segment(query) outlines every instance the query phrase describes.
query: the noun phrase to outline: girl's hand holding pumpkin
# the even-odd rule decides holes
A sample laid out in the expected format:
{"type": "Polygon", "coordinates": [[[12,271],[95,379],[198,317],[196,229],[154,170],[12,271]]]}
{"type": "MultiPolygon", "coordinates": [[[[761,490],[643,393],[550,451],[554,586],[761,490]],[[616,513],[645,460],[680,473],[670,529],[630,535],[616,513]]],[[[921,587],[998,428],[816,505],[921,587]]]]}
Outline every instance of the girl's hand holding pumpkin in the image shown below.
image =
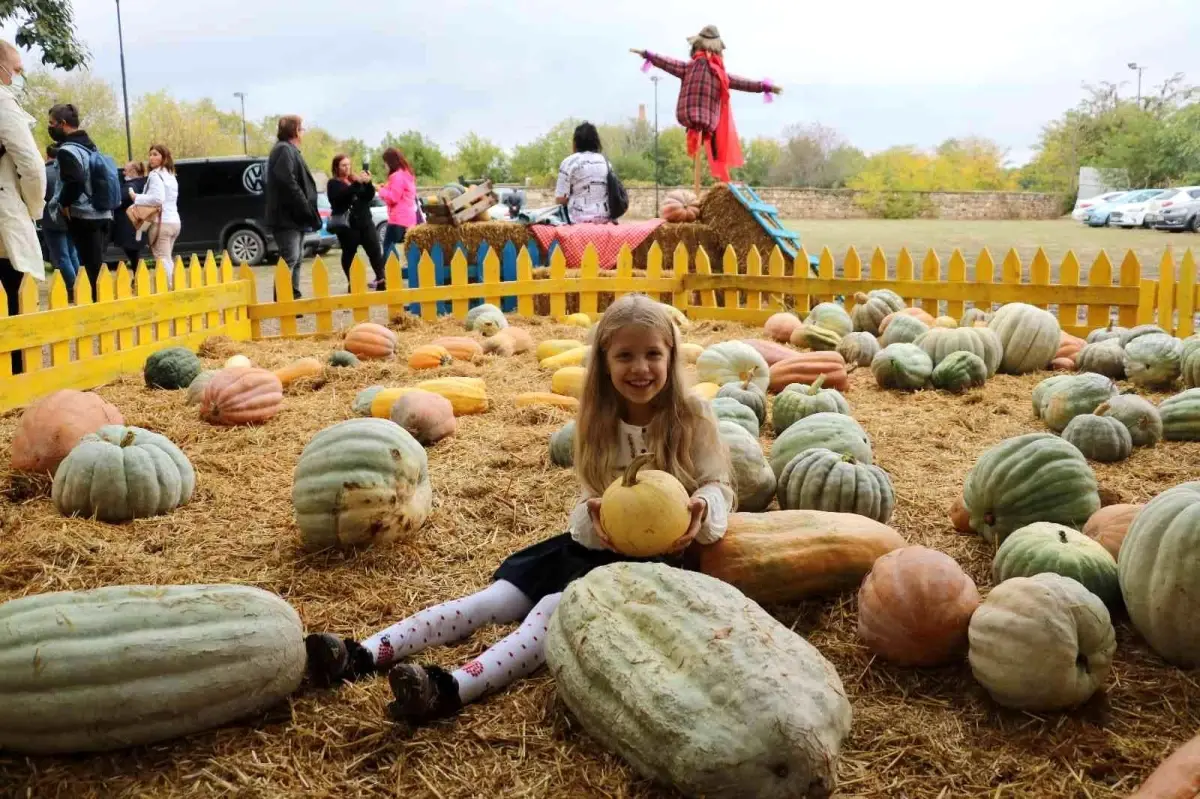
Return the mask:
{"type": "Polygon", "coordinates": [[[588,512],[592,523],[593,529],[597,536],[610,551],[618,552],[604,530],[600,517],[601,498],[591,498],[586,501],[588,512]]]}
{"type": "Polygon", "coordinates": [[[674,543],[669,551],[670,554],[677,554],[685,551],[698,534],[708,508],[706,500],[694,496],[689,503],[689,511],[691,515],[691,521],[687,531],[674,543]]]}

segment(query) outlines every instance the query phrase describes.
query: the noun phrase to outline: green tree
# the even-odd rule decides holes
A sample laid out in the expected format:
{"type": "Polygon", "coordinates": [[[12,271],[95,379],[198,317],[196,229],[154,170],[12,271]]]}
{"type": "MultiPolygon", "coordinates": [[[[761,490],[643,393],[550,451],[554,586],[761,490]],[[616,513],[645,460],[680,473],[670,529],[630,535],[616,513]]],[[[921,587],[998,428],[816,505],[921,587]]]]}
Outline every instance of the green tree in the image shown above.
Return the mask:
{"type": "Polygon", "coordinates": [[[15,44],[22,48],[38,47],[42,53],[42,63],[68,71],[85,66],[89,58],[88,50],[77,39],[71,0],[0,0],[0,24],[16,23],[15,44]]]}
{"type": "Polygon", "coordinates": [[[769,175],[778,162],[781,156],[782,148],[778,140],[766,137],[758,137],[742,144],[744,160],[743,166],[731,172],[731,177],[752,186],[763,186],[768,184],[769,175]]]}
{"type": "Polygon", "coordinates": [[[845,186],[848,180],[862,169],[865,163],[865,157],[862,152],[846,143],[838,131],[820,124],[792,126],[785,130],[783,145],[774,165],[769,172],[768,181],[773,185],[797,186],[823,188],[837,188],[845,186]]]}
{"type": "Polygon", "coordinates": [[[84,69],[66,74],[32,69],[27,77],[26,90],[21,102],[24,108],[39,122],[33,129],[35,138],[43,150],[50,143],[44,123],[52,106],[59,103],[73,103],[80,113],[81,123],[102,151],[117,156],[126,154],[123,116],[113,86],[84,69]]]}
{"type": "Polygon", "coordinates": [[[469,180],[487,177],[496,183],[507,181],[509,174],[509,161],[501,147],[471,131],[457,143],[453,166],[455,178],[461,177],[469,180]]]}
{"type": "Polygon", "coordinates": [[[387,175],[386,165],[382,162],[382,152],[389,147],[395,147],[403,153],[410,163],[419,183],[431,184],[443,180],[447,165],[447,159],[437,144],[416,130],[410,130],[398,135],[387,133],[381,141],[378,148],[372,153],[371,164],[371,173],[377,177],[387,175]]]}

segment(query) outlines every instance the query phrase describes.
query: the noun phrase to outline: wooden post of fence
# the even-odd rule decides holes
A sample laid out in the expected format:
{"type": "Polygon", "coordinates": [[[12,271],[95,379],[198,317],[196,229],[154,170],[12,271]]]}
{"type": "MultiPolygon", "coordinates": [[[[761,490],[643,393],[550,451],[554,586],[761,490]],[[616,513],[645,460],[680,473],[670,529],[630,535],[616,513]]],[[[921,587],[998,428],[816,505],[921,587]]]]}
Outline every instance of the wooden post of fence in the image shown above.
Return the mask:
{"type": "MultiPolygon", "coordinates": [[[[1030,285],[1048,287],[1050,283],[1051,268],[1049,260],[1043,249],[1039,246],[1030,264],[1030,285]]],[[[1053,300],[1054,293],[1047,288],[1034,293],[1035,300],[1034,304],[1046,311],[1053,300]]]]}
{"type": "Polygon", "coordinates": [[[1176,337],[1185,338],[1194,333],[1194,317],[1196,306],[1197,265],[1191,247],[1184,250],[1180,268],[1180,274],[1177,291],[1177,302],[1179,322],[1176,328],[1176,337]]]}
{"type": "MultiPolygon", "coordinates": [[[[522,247],[517,255],[516,268],[516,279],[519,286],[532,286],[534,280],[532,275],[533,265],[530,253],[527,248],[522,247]]],[[[534,300],[532,294],[521,294],[517,300],[517,308],[518,314],[527,318],[534,316],[534,300]]]]}
{"type": "MultiPolygon", "coordinates": [[[[187,290],[189,286],[189,272],[184,268],[180,257],[176,257],[173,278],[171,282],[171,290],[177,292],[187,290]]],[[[192,332],[191,319],[185,316],[174,317],[174,336],[185,336],[192,332]]],[[[290,291],[290,280],[289,282],[289,293],[290,291]]]]}
{"type": "MultiPolygon", "coordinates": [[[[855,247],[851,246],[848,250],[846,256],[843,266],[843,278],[847,280],[861,280],[862,264],[861,259],[855,247]]],[[[852,290],[846,293],[844,299],[844,305],[848,314],[854,305],[854,295],[856,292],[852,290]]]]}
{"type": "MultiPolygon", "coordinates": [[[[12,375],[12,360],[9,351],[0,351],[0,378],[9,377],[12,375]]],[[[0,285],[0,322],[8,317],[8,309],[7,294],[2,285],[0,285]]]]}
{"type": "MultiPolygon", "coordinates": [[[[966,264],[965,259],[960,249],[954,248],[948,263],[947,274],[947,281],[952,285],[961,289],[966,280],[966,264]]],[[[948,300],[946,306],[946,314],[959,321],[964,313],[964,302],[960,299],[955,300],[948,300]]]]}
{"type": "MultiPolygon", "coordinates": [[[[134,278],[134,293],[138,298],[152,296],[152,283],[149,271],[144,260],[139,259],[134,278]]],[[[139,325],[136,331],[137,346],[142,346],[152,343],[154,339],[154,326],[150,324],[139,325]]]]}
{"type": "MultiPolygon", "coordinates": [[[[747,276],[758,277],[763,276],[763,264],[761,255],[756,246],[752,246],[748,253],[744,272],[747,276]]],[[[763,295],[758,289],[744,291],[745,299],[744,307],[751,310],[758,311],[763,308],[763,295]]],[[[739,292],[735,290],[726,292],[726,307],[730,307],[730,295],[737,299],[739,292]]]]}
{"type": "MultiPolygon", "coordinates": [[[[194,289],[203,287],[203,271],[198,257],[194,253],[190,259],[188,269],[188,287],[194,289]]],[[[203,313],[196,313],[191,318],[191,323],[192,331],[196,332],[204,329],[205,320],[203,313]]]]}
{"type": "MultiPolygon", "coordinates": [[[[250,306],[258,304],[256,279],[253,271],[247,264],[243,263],[238,268],[237,276],[239,280],[246,281],[249,285],[249,293],[248,302],[250,306]]],[[[250,321],[251,339],[258,340],[262,338],[262,327],[261,320],[253,317],[250,321]]]]}
{"type": "MultiPolygon", "coordinates": [[[[102,266],[97,281],[95,299],[97,304],[110,303],[114,300],[114,288],[112,276],[106,265],[102,266]]],[[[108,355],[116,351],[116,340],[113,332],[104,332],[99,335],[99,352],[101,356],[108,355]]]]}
{"type": "MultiPolygon", "coordinates": [[[[935,286],[940,280],[941,267],[939,258],[936,252],[931,248],[927,252],[922,262],[921,275],[922,288],[935,286]]],[[[940,304],[938,299],[923,296],[921,300],[921,308],[933,317],[940,316],[940,304]]]]}
{"type": "MultiPolygon", "coordinates": [[[[657,280],[663,278],[663,255],[658,243],[654,241],[647,253],[646,267],[645,272],[648,280],[657,280]]],[[[684,292],[673,292],[666,302],[681,310],[680,306],[684,292]]],[[[662,301],[662,295],[656,294],[655,298],[662,301]]]]}
{"type": "MultiPolygon", "coordinates": [[[[1073,250],[1068,250],[1062,261],[1059,271],[1058,285],[1073,287],[1080,285],[1080,264],[1073,250]]],[[[1079,305],[1075,304],[1064,304],[1059,305],[1058,319],[1060,327],[1064,330],[1078,326],[1079,305]]]]}
{"type": "Polygon", "coordinates": [[[1138,302],[1136,324],[1152,324],[1155,320],[1155,307],[1159,294],[1159,284],[1157,280],[1147,280],[1139,282],[1138,302]]]}
{"type": "MultiPolygon", "coordinates": [[[[92,288],[85,272],[81,270],[77,276],[74,288],[75,306],[87,306],[93,304],[93,295],[92,288]]],[[[92,358],[95,353],[95,336],[87,335],[76,338],[76,358],[81,362],[92,358]]]]}
{"type": "Polygon", "coordinates": [[[623,243],[618,253],[616,271],[616,283],[625,290],[618,290],[614,292],[614,300],[623,296],[629,292],[627,287],[631,285],[633,280],[633,254],[627,243],[623,243]]]}
{"type": "MultiPolygon", "coordinates": [[[[208,250],[203,262],[203,282],[205,286],[215,286],[219,284],[219,277],[215,258],[211,250],[208,250]]],[[[220,326],[224,321],[222,312],[215,311],[211,311],[207,314],[206,327],[209,329],[214,329],[220,326]]]]}
{"type": "MultiPolygon", "coordinates": [[[[48,306],[50,310],[64,309],[70,307],[66,285],[61,272],[56,270],[51,280],[48,299],[48,306]]],[[[65,365],[70,362],[70,340],[56,341],[51,346],[51,365],[55,367],[65,365]]]]}
{"type": "MultiPolygon", "coordinates": [[[[356,254],[351,264],[349,279],[349,292],[356,300],[368,298],[369,292],[366,267],[360,256],[356,254]]],[[[369,305],[360,305],[356,304],[351,311],[353,322],[358,323],[369,321],[370,317],[370,310],[369,305]]]]}
{"type": "MultiPolygon", "coordinates": [[[[897,256],[896,269],[896,280],[911,282],[914,278],[914,262],[907,248],[902,247],[897,256]]],[[[915,298],[901,291],[904,300],[908,305],[912,305],[915,298]]]]}
{"type": "MultiPolygon", "coordinates": [[[[133,296],[131,277],[125,263],[121,262],[118,267],[115,277],[115,299],[119,301],[129,299],[133,296]]],[[[133,327],[119,329],[117,336],[117,348],[122,351],[132,349],[134,333],[133,327]]]]}
{"type": "MultiPolygon", "coordinates": [[[[235,273],[233,265],[228,252],[223,252],[219,262],[219,278],[221,285],[229,284],[235,282],[235,273]]],[[[234,320],[241,321],[245,320],[248,313],[248,308],[239,308],[234,311],[226,315],[226,321],[234,320]]]]}
{"type": "MultiPolygon", "coordinates": [[[[312,297],[319,299],[332,297],[328,268],[319,256],[314,262],[311,269],[312,297]]],[[[331,309],[317,310],[315,315],[316,333],[330,333],[334,332],[333,313],[331,309]]]]}
{"type": "MultiPolygon", "coordinates": [[[[434,288],[436,284],[436,265],[429,251],[420,254],[417,266],[417,275],[418,285],[424,289],[434,288]]],[[[419,304],[421,318],[425,321],[431,322],[437,320],[437,304],[433,301],[424,301],[419,304]]],[[[433,249],[438,249],[436,244],[433,249]]]]}
{"type": "MultiPolygon", "coordinates": [[[[1119,275],[1119,284],[1124,287],[1135,288],[1141,286],[1141,278],[1142,268],[1139,260],[1133,251],[1128,251],[1120,266],[1119,275]]],[[[1137,324],[1138,312],[1137,307],[1121,307],[1118,313],[1118,325],[1132,328],[1137,324]]],[[[1089,312],[1089,327],[1097,327],[1106,325],[1110,317],[1107,313],[1100,324],[1091,325],[1092,317],[1089,312]]],[[[1100,256],[1108,266],[1110,276],[1108,280],[1111,284],[1111,267],[1106,252],[1102,250],[1100,256]]]]}
{"type": "MultiPolygon", "coordinates": [[[[588,243],[584,251],[579,271],[580,280],[588,280],[597,278],[599,274],[598,254],[593,244],[588,243]]],[[[593,291],[581,291],[579,295],[579,312],[585,314],[594,319],[598,312],[597,292],[593,291]]]]}
{"type": "MultiPolygon", "coordinates": [[[[711,264],[709,256],[703,247],[698,247],[694,259],[694,266],[696,275],[712,275],[711,264]]],[[[703,308],[715,308],[715,291],[707,289],[699,291],[699,306],[703,308]]],[[[678,270],[679,262],[678,252],[683,246],[681,241],[676,250],[675,264],[678,270]]]]}
{"type": "MultiPolygon", "coordinates": [[[[785,261],[781,248],[777,245],[772,248],[768,261],[768,272],[770,276],[780,278],[785,277],[785,261]]],[[[783,311],[786,305],[786,294],[768,294],[767,308],[773,312],[783,311]]]]}
{"type": "MultiPolygon", "coordinates": [[[[974,282],[978,284],[989,284],[994,282],[995,263],[989,251],[986,247],[981,250],[976,262],[974,276],[974,282]]],[[[981,309],[986,313],[992,313],[992,303],[989,301],[984,303],[981,309]]],[[[979,308],[980,304],[975,302],[974,307],[979,308]]]]}
{"type": "MultiPolygon", "coordinates": [[[[493,248],[489,247],[482,264],[482,286],[484,290],[485,302],[500,307],[502,302],[500,294],[500,264],[499,257],[493,248]]],[[[584,262],[587,262],[586,252],[584,262]]]]}
{"type": "MultiPolygon", "coordinates": [[[[732,246],[727,246],[722,254],[721,263],[721,275],[736,276],[743,272],[732,246]]],[[[737,308],[739,304],[738,299],[739,291],[735,289],[725,289],[716,294],[718,306],[728,309],[737,308]]],[[[745,264],[747,268],[751,253],[755,248],[753,246],[746,251],[745,264]]]]}
{"type": "MultiPolygon", "coordinates": [[[[386,286],[389,293],[404,289],[405,287],[402,271],[402,262],[393,250],[385,262],[385,276],[386,286]]],[[[393,301],[388,303],[387,312],[389,319],[398,316],[405,311],[404,306],[393,301]]]]}
{"type": "MultiPolygon", "coordinates": [[[[273,276],[276,300],[281,303],[291,303],[295,298],[293,293],[291,271],[282,258],[276,263],[273,276]]],[[[294,337],[299,333],[295,314],[290,311],[279,316],[280,334],[284,337],[294,337]]]]}
{"type": "Polygon", "coordinates": [[[1157,324],[1169,333],[1175,329],[1175,320],[1174,316],[1175,304],[1175,263],[1171,249],[1169,245],[1165,250],[1159,265],[1158,287],[1159,285],[1157,324]]]}
{"type": "MultiPolygon", "coordinates": [[[[554,246],[549,257],[549,278],[551,285],[560,284],[566,277],[566,267],[565,256],[560,247],[554,246]]],[[[567,307],[565,294],[562,288],[550,289],[549,299],[550,317],[556,320],[561,320],[566,314],[567,307]]]]}
{"type": "MultiPolygon", "coordinates": [[[[469,285],[467,257],[462,247],[456,247],[450,262],[450,285],[456,287],[469,285]]],[[[452,313],[455,318],[465,319],[469,308],[469,299],[465,297],[461,299],[456,298],[451,302],[452,313]]]]}

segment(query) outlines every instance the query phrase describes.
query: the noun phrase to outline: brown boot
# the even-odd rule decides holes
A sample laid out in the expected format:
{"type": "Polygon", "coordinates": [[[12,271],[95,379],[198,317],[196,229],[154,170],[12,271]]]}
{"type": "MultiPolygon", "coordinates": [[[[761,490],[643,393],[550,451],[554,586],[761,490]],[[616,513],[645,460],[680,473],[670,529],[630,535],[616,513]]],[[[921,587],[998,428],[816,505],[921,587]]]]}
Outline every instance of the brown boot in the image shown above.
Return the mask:
{"type": "Polygon", "coordinates": [[[307,659],[307,671],[310,681],[320,687],[328,687],[340,681],[355,681],[361,677],[376,673],[377,669],[369,652],[356,641],[349,639],[342,639],[327,633],[309,634],[305,640],[307,659]]]}
{"type": "Polygon", "coordinates": [[[398,664],[390,670],[387,678],[396,700],[388,704],[388,713],[393,720],[416,726],[426,722],[451,716],[457,713],[462,707],[457,684],[452,674],[436,666],[423,666],[411,664],[398,664]]]}

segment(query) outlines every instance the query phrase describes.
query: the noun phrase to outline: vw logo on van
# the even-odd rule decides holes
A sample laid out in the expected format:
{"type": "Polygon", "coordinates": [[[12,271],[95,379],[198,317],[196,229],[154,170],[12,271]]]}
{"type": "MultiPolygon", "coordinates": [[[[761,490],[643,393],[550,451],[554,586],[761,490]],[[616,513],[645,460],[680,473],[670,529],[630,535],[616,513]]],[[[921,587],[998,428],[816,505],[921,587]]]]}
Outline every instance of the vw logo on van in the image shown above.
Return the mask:
{"type": "Polygon", "coordinates": [[[248,166],[243,173],[242,180],[244,188],[249,192],[253,194],[262,194],[264,189],[264,178],[263,180],[264,164],[260,161],[256,161],[248,166]]]}

